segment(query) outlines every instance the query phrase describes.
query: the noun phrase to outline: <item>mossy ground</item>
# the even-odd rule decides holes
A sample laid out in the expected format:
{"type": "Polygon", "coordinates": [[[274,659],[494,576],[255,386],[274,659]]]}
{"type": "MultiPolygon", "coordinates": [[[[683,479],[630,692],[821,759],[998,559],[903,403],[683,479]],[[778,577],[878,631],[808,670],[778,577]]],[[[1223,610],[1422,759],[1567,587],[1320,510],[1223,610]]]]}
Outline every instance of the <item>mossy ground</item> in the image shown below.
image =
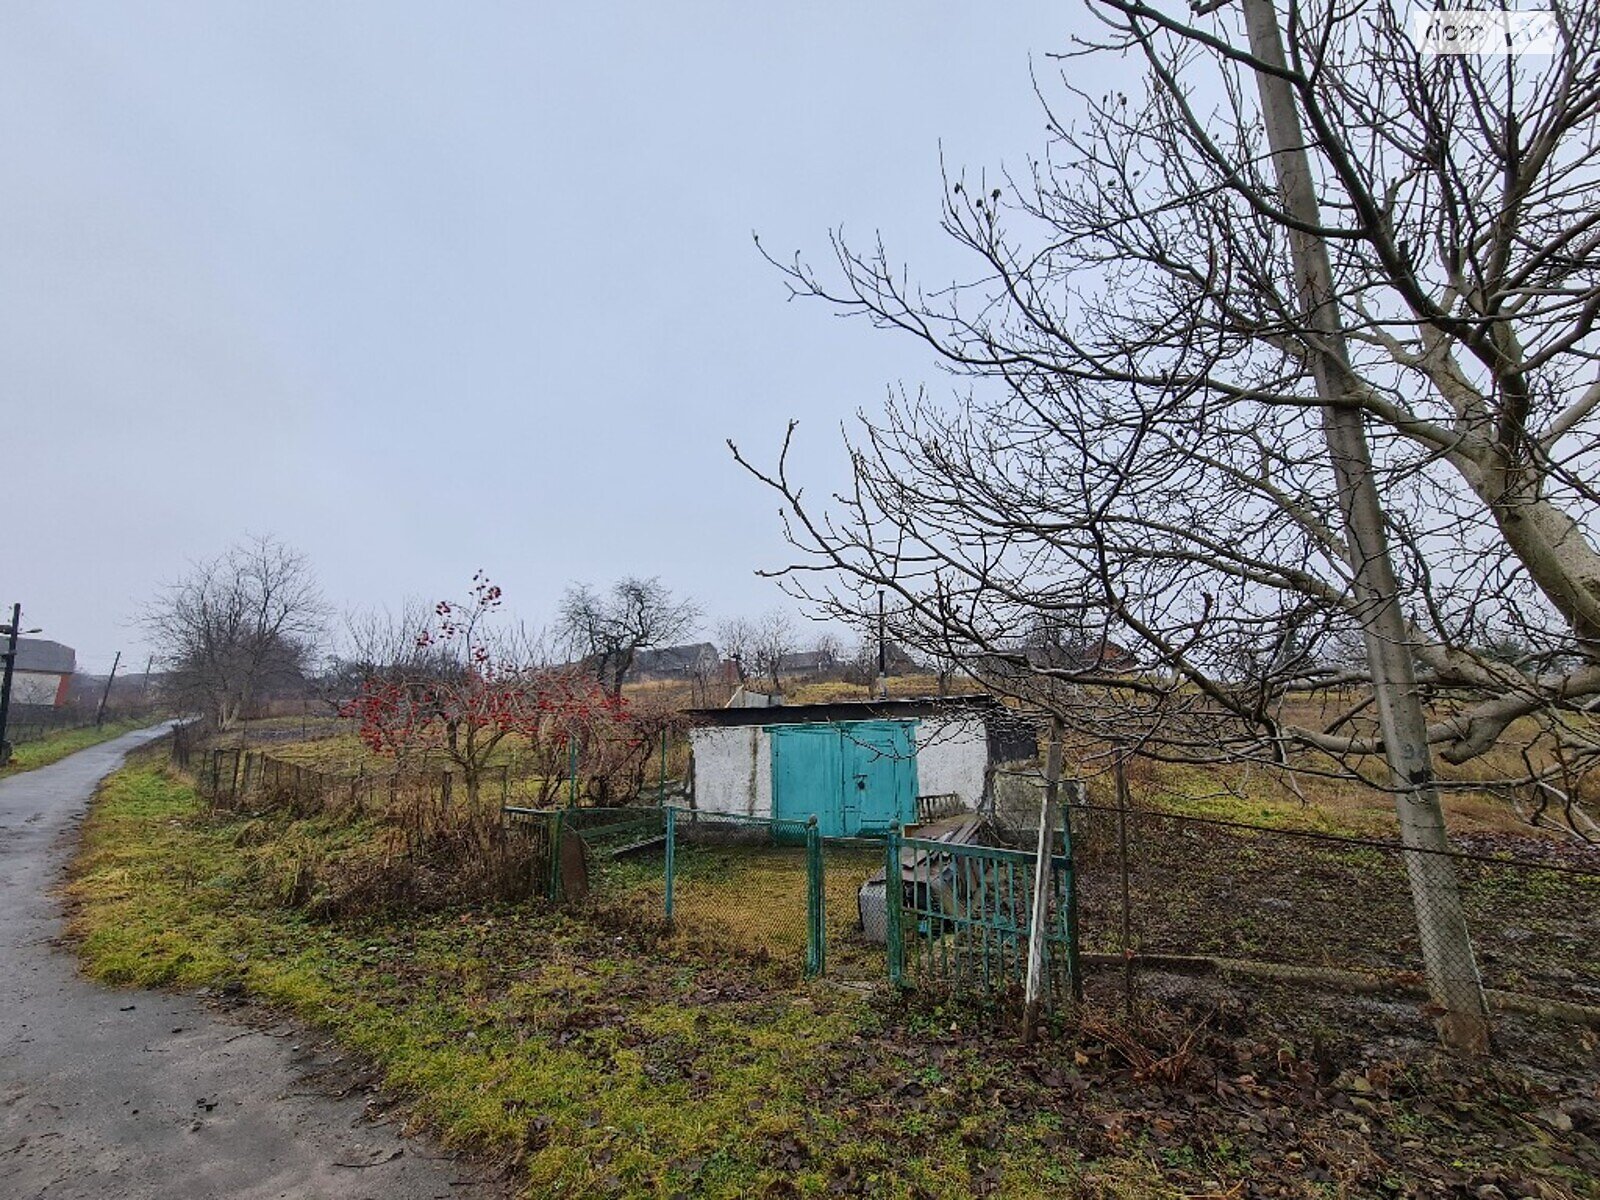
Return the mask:
{"type": "Polygon", "coordinates": [[[1152,1017],[1157,1050],[1148,1053],[1104,1025],[1061,1026],[1041,1048],[1022,1050],[994,1013],[925,1000],[907,1005],[866,999],[730,949],[708,955],[625,924],[607,925],[530,905],[489,907],[362,923],[313,922],[262,887],[261,855],[279,841],[347,836],[330,826],[209,812],[183,780],[147,759],[112,776],[94,805],[73,874],[74,927],[88,971],[110,984],[184,987],[239,985],[252,997],[327,1029],[372,1061],[446,1142],[502,1161],[526,1196],[1001,1196],[1356,1195],[1395,1179],[1400,1193],[1426,1194],[1426,1179],[1538,1179],[1546,1195],[1593,1194],[1589,1140],[1552,1154],[1547,1137],[1527,1151],[1530,1112],[1553,1101],[1518,1077],[1461,1078],[1455,1067],[1413,1069],[1402,1086],[1360,1077],[1360,1106],[1330,1081],[1338,1063],[1312,1064],[1302,1047],[1227,1030],[1215,1015],[1152,1017]],[[1205,1036],[1185,1040],[1188,1020],[1205,1036]]]}

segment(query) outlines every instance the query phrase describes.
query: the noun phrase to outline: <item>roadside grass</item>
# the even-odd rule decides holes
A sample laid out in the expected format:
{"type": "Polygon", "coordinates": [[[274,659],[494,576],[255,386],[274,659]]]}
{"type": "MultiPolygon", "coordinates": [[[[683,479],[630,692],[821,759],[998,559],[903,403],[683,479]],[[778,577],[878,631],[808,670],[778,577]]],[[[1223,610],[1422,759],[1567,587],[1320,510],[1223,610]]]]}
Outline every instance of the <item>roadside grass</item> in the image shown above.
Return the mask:
{"type": "MultiPolygon", "coordinates": [[[[1149,1055],[1102,1019],[1057,1025],[1043,1047],[1023,1051],[992,1009],[929,997],[896,1004],[797,979],[793,963],[740,948],[737,922],[762,923],[742,913],[689,939],[663,936],[643,922],[566,915],[534,905],[461,908],[380,921],[319,922],[282,903],[278,864],[307,853],[328,853],[363,836],[358,826],[282,814],[210,812],[187,783],[148,755],[109,778],[92,807],[71,881],[74,935],[90,975],[112,984],[237,990],[330,1032],[380,1069],[385,1080],[446,1143],[499,1161],[525,1196],[653,1196],[1112,1197],[1243,1194],[1244,1185],[1271,1178],[1269,1194],[1305,1197],[1370,1193],[1391,1176],[1427,1191],[1427,1180],[1541,1179],[1541,1196],[1594,1195],[1591,1141],[1552,1164],[1528,1119],[1553,1099],[1520,1076],[1428,1054],[1404,1093],[1374,1096],[1362,1047],[1347,1047],[1348,1083],[1331,1086],[1335,1039],[1298,1044],[1290,1033],[1247,1034],[1215,1010],[1145,1014],[1149,1055]]],[[[695,877],[749,908],[757,898],[711,858],[695,877]]]]}
{"type": "Polygon", "coordinates": [[[146,727],[153,722],[148,719],[109,721],[99,728],[93,726],[57,731],[38,739],[15,746],[11,760],[4,768],[0,768],[0,778],[50,765],[78,751],[113,739],[133,730],[146,727]]]}
{"type": "Polygon", "coordinates": [[[396,924],[319,925],[254,893],[254,858],[239,844],[248,821],[210,816],[187,785],[150,761],[130,766],[108,779],[86,824],[71,887],[74,931],[91,975],[109,984],[182,988],[239,986],[254,997],[327,1029],[382,1068],[388,1081],[449,1144],[489,1154],[515,1169],[529,1195],[699,1195],[824,1194],[834,1178],[875,1179],[887,1196],[968,1196],[976,1173],[1001,1168],[1023,1196],[1053,1194],[1044,1180],[1066,1181],[1073,1166],[1041,1148],[1028,1127],[1009,1130],[990,1148],[963,1143],[960,1120],[941,1118],[917,1136],[859,1106],[869,1095],[831,1112],[814,1106],[819,1073],[875,1025],[876,1016],[861,999],[826,988],[797,985],[753,960],[715,966],[673,956],[633,937],[527,906],[436,914],[396,924]]]}

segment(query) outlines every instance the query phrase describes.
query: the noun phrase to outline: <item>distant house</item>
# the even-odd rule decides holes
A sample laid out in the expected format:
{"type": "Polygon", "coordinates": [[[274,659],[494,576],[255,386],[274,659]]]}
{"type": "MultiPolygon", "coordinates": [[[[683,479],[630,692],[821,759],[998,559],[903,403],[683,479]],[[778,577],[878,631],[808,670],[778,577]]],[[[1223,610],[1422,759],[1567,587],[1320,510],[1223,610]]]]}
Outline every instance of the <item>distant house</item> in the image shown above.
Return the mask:
{"type": "Polygon", "coordinates": [[[1088,642],[1033,642],[1020,649],[1021,662],[1007,655],[988,655],[981,661],[980,671],[996,679],[1016,678],[1032,669],[1065,674],[1079,674],[1088,676],[1133,674],[1139,670],[1139,662],[1133,653],[1116,643],[1103,638],[1088,642]]]}
{"type": "Polygon", "coordinates": [[[826,648],[787,654],[783,655],[779,661],[779,672],[782,677],[820,676],[834,670],[839,666],[838,654],[826,648]]]}
{"type": "Polygon", "coordinates": [[[27,638],[18,638],[12,684],[12,705],[61,708],[67,701],[75,668],[75,652],[72,648],[51,640],[27,638]]]}
{"type": "Polygon", "coordinates": [[[1029,650],[1029,661],[1037,665],[1090,674],[1101,673],[1118,674],[1132,673],[1138,669],[1138,661],[1131,652],[1117,643],[1104,639],[1099,639],[1087,643],[1034,647],[1029,650]]]}
{"type": "Polygon", "coordinates": [[[688,645],[638,650],[627,678],[634,681],[676,679],[708,679],[718,674],[721,668],[721,657],[715,646],[710,643],[699,643],[688,645]]]}

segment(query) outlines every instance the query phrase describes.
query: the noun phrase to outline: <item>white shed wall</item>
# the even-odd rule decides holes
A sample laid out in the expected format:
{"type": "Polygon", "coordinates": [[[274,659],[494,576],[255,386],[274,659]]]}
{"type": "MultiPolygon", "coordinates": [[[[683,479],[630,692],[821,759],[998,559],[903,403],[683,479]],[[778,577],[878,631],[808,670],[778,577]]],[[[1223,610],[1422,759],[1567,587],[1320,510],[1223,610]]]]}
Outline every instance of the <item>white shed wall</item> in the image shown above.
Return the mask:
{"type": "Polygon", "coordinates": [[[982,797],[988,758],[986,729],[981,717],[963,715],[946,718],[924,718],[916,724],[918,794],[923,795],[959,794],[966,808],[975,809],[982,797]]]}
{"type": "Polygon", "coordinates": [[[695,806],[703,811],[770,818],[772,811],[771,761],[770,739],[761,727],[753,725],[740,727],[708,727],[691,729],[690,734],[694,765],[695,806]]]}

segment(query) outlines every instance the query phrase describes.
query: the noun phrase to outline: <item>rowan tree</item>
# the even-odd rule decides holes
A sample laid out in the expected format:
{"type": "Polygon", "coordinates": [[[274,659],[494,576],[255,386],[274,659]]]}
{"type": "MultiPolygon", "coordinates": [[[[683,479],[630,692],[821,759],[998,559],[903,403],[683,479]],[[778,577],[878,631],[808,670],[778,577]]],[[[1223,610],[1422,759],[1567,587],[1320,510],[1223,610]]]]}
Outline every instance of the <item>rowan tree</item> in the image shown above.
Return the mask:
{"type": "Polygon", "coordinates": [[[372,663],[357,695],[343,706],[341,714],[358,720],[361,737],[376,752],[405,756],[419,751],[441,754],[461,772],[469,804],[477,805],[485,776],[506,739],[515,735],[533,758],[549,757],[564,768],[571,741],[637,740],[624,700],[605,691],[593,677],[574,669],[552,667],[538,660],[521,634],[494,630],[492,620],[503,603],[502,591],[481,570],[474,578],[467,601],[438,601],[427,624],[415,632],[410,653],[398,662],[372,663]]]}

